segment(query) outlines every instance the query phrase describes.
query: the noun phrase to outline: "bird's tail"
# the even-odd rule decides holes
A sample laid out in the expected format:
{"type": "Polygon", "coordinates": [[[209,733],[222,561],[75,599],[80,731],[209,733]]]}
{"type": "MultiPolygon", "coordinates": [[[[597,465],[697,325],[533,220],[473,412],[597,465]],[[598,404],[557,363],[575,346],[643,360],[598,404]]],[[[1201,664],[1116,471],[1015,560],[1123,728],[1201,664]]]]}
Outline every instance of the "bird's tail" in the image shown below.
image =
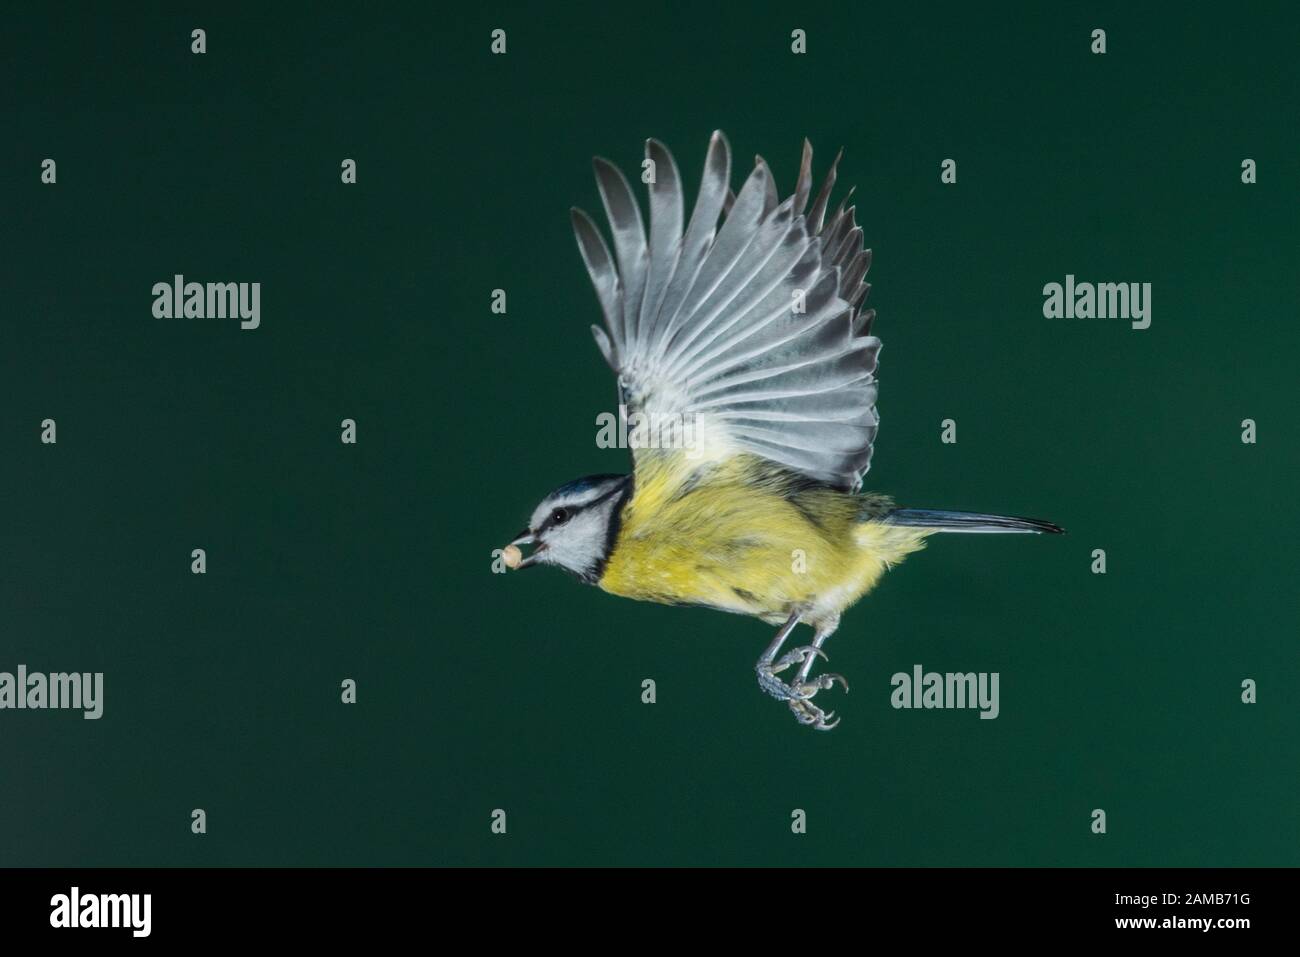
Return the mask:
{"type": "Polygon", "coordinates": [[[915,508],[895,508],[880,520],[885,524],[907,527],[922,528],[940,532],[995,533],[1043,533],[1062,534],[1065,529],[1044,520],[939,509],[915,508]]]}

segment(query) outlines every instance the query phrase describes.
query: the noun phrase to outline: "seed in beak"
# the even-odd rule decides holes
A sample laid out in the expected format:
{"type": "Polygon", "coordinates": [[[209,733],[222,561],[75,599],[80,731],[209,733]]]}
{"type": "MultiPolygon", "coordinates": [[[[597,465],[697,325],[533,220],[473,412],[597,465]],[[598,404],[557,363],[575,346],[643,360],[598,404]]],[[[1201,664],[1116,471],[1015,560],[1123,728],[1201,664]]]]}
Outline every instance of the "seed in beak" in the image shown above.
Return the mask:
{"type": "Polygon", "coordinates": [[[520,566],[522,559],[522,551],[516,546],[512,544],[506,546],[502,551],[502,559],[507,568],[514,569],[520,566]]]}

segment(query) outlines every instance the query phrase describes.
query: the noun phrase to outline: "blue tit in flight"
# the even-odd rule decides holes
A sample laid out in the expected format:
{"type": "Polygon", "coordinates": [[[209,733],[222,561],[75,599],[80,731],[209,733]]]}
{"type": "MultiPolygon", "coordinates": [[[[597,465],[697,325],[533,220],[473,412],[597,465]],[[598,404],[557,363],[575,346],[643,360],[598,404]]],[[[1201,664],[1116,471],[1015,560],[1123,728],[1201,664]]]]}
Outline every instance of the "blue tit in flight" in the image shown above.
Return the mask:
{"type": "Polygon", "coordinates": [[[670,151],[655,139],[646,143],[650,227],[647,235],[630,183],[614,165],[598,157],[592,165],[612,236],[612,251],[587,213],[572,209],[572,227],[603,312],[605,328],[591,326],[598,347],[617,377],[620,412],[631,423],[632,475],[593,475],[566,483],[547,495],[503,555],[508,567],[555,565],[617,596],[669,604],[701,606],[754,617],[780,628],[755,665],[759,688],[788,705],[800,724],[827,731],[839,721],[813,702],[819,692],[848,683],[838,674],[811,672],[845,610],[873,588],[884,572],[939,532],[1060,533],[1057,525],[1035,519],[896,505],[885,495],[861,491],[878,428],[876,367],[881,341],[870,333],[875,310],[863,310],[871,255],[847,198],[827,213],[839,156],[813,197],[811,146],[805,141],[795,193],[783,200],[761,156],[737,195],[730,192],[731,156],[727,139],[713,133],[694,210],[686,219],[682,180],[670,151]],[[800,622],[814,629],[811,644],[780,654],[800,622]]]}

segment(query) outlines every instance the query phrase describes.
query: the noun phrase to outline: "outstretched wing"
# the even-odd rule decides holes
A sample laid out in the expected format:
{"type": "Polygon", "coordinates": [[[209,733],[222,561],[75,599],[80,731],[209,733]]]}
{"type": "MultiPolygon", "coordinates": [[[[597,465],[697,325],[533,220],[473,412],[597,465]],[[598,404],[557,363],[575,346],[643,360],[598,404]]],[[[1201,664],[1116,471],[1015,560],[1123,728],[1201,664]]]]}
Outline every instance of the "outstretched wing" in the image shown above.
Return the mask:
{"type": "Polygon", "coordinates": [[[771,173],[760,156],[738,195],[729,196],[730,148],[720,131],[710,141],[699,193],[689,221],[685,221],[683,187],[673,155],[658,141],[648,140],[650,229],[648,235],[628,180],[611,164],[597,157],[593,167],[613,238],[613,255],[587,213],[573,209],[573,229],[604,313],[606,328],[592,327],[598,346],[618,376],[621,397],[631,417],[640,412],[644,422],[684,420],[694,441],[693,455],[715,461],[746,452],[834,486],[857,490],[868,467],[877,426],[875,370],[880,341],[869,334],[874,311],[860,309],[870,287],[863,281],[872,258],[846,199],[828,219],[826,212],[838,156],[810,208],[812,149],[806,140],[795,194],[780,202],[771,173]]]}

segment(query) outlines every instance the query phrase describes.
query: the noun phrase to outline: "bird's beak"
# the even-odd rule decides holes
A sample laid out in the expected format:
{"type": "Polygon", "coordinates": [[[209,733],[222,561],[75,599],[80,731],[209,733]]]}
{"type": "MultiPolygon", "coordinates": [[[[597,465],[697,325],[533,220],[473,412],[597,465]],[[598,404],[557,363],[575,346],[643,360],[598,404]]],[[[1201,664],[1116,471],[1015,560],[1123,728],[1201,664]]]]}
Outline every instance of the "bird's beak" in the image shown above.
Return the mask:
{"type": "MultiPolygon", "coordinates": [[[[522,545],[528,545],[536,543],[536,537],[529,528],[524,527],[509,544],[517,549],[522,545]]],[[[528,567],[536,562],[540,553],[544,546],[539,546],[531,554],[519,561],[512,567],[519,569],[528,567]]]]}

